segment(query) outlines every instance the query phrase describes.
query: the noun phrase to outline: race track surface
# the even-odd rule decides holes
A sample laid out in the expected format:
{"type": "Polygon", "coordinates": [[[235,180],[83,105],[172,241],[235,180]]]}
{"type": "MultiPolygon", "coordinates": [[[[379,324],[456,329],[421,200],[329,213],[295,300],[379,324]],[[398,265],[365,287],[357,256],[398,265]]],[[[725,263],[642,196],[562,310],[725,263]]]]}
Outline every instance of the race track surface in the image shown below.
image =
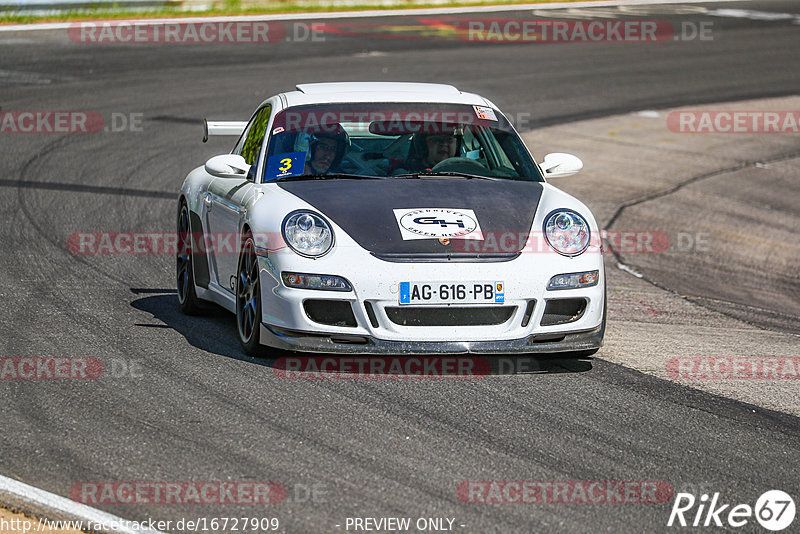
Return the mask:
{"type": "MultiPolygon", "coordinates": [[[[273,481],[288,488],[287,500],[266,507],[243,504],[102,504],[97,507],[129,519],[238,516],[277,517],[284,532],[344,532],[347,517],[449,517],[458,532],[665,532],[672,500],[656,504],[479,504],[460,500],[456,490],[463,481],[662,481],[677,491],[720,492],[723,503],[751,503],[767,489],[796,492],[800,421],[793,415],[689,388],[604,359],[604,349],[589,360],[542,359],[534,372],[455,380],[289,380],[279,378],[270,360],[254,360],[241,355],[233,316],[219,310],[197,319],[180,314],[173,284],[174,258],[166,255],[75,255],[66,244],[73,232],[173,232],[178,188],[189,171],[213,155],[230,151],[229,138],[201,144],[201,118],[246,120],[261,100],[306,81],[442,81],[490,98],[524,130],[634,111],[798,94],[800,86],[797,19],[755,20],[751,17],[709,15],[708,10],[735,9],[800,15],[800,4],[788,1],[755,1],[652,9],[635,17],[696,24],[713,22],[714,39],[655,43],[566,43],[546,45],[468,42],[427,38],[417,17],[337,20],[338,28],[370,27],[368,36],[323,32],[324,40],[262,44],[96,44],[73,42],[64,31],[0,33],[0,108],[6,110],[93,110],[103,115],[108,131],[79,135],[0,134],[0,357],[49,356],[100,358],[107,371],[98,380],[0,380],[0,473],[65,496],[78,483],[109,481],[273,481]],[[141,120],[141,128],[122,127],[122,116],[141,120]]],[[[648,258],[641,264],[655,291],[691,291],[715,302],[715,310],[777,334],[799,334],[798,277],[769,277],[769,290],[787,300],[760,299],[756,310],[728,305],[742,295],[723,280],[702,273],[734,271],[731,255],[705,258],[693,278],[681,257],[648,258]]],[[[738,176],[735,190],[776,207],[795,226],[800,204],[796,185],[780,190],[759,190],[747,176],[738,176]]],[[[636,351],[659,326],[657,317],[641,321],[635,310],[621,306],[608,319],[642,326],[619,332],[614,344],[636,351]]],[[[608,205],[596,212],[603,226],[621,205],[608,205]]],[[[608,298],[629,275],[616,269],[608,298]]],[[[543,18],[528,11],[498,14],[502,18],[543,18]]],[[[631,207],[617,223],[642,224],[631,207]]],[[[746,331],[729,330],[730,343],[745,342],[746,331]]],[[[663,208],[677,217],[685,213],[680,205],[663,208]]],[[[677,329],[675,344],[693,343],[677,329]]],[[[787,157],[798,151],[797,141],[782,151],[787,157]]],[[[797,342],[788,345],[788,356],[799,355],[797,342]]],[[[723,202],[701,207],[724,212],[723,202]]],[[[795,185],[795,168],[782,179],[795,185]]],[[[670,351],[670,344],[646,350],[670,351]]]]}

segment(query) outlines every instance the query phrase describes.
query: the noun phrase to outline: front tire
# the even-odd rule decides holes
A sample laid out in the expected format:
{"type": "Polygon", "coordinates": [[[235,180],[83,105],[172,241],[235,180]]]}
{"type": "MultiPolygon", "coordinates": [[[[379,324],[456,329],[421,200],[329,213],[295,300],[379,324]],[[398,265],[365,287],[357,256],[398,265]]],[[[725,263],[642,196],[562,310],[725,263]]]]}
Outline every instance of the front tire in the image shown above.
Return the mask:
{"type": "Polygon", "coordinates": [[[177,295],[182,312],[188,315],[199,315],[202,311],[201,303],[196,295],[193,268],[192,238],[191,234],[189,209],[185,202],[181,202],[177,222],[177,232],[178,236],[176,262],[176,269],[177,295]]]}
{"type": "Polygon", "coordinates": [[[244,237],[237,271],[236,292],[236,320],[239,339],[245,353],[251,356],[260,356],[263,352],[263,348],[260,342],[260,331],[262,311],[261,306],[258,261],[252,235],[248,232],[244,237]]]}

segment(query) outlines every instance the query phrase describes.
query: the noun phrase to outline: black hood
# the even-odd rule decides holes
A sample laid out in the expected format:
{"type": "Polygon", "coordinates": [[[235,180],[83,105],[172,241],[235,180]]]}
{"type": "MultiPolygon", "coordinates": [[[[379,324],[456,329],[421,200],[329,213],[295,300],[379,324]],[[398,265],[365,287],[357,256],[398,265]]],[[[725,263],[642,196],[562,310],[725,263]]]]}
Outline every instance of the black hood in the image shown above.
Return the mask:
{"type": "MultiPolygon", "coordinates": [[[[430,208],[473,209],[483,234],[494,233],[494,238],[506,232],[512,232],[516,235],[527,235],[530,231],[543,188],[540,182],[449,178],[432,178],[410,179],[398,178],[381,180],[336,179],[278,182],[280,187],[305,201],[340,227],[363,248],[376,254],[445,254],[457,251],[452,245],[443,245],[436,239],[419,239],[403,240],[393,209],[430,208]]],[[[525,244],[523,240],[520,247],[504,252],[517,252],[525,244]]]]}

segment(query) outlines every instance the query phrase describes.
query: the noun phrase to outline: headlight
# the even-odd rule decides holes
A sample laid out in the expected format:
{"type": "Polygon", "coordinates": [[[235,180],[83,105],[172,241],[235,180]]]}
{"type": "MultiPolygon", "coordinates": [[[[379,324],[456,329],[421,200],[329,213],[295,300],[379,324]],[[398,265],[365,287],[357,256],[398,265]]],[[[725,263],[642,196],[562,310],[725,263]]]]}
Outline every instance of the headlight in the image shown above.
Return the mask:
{"type": "Polygon", "coordinates": [[[577,256],[586,250],[590,241],[590,229],[585,219],[576,212],[568,209],[560,209],[552,212],[546,217],[544,225],[544,234],[549,244],[556,252],[568,256],[577,256]]]}
{"type": "Polygon", "coordinates": [[[291,249],[300,255],[307,257],[320,257],[329,251],[333,244],[334,240],[333,232],[328,222],[319,215],[313,212],[302,210],[298,210],[287,215],[282,224],[282,232],[284,239],[291,249]]]}

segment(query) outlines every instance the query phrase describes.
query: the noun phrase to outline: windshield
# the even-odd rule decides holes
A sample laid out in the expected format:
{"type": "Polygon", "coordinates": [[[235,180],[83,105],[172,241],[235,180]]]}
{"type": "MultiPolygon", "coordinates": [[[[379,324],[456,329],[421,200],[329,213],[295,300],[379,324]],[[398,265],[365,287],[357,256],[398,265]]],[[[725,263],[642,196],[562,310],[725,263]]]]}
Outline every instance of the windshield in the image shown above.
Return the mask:
{"type": "Polygon", "coordinates": [[[488,107],[444,104],[331,104],[293,107],[276,114],[273,125],[262,180],[299,179],[303,176],[328,177],[418,177],[427,175],[538,181],[543,181],[537,166],[519,137],[513,130],[505,117],[488,107]]]}

